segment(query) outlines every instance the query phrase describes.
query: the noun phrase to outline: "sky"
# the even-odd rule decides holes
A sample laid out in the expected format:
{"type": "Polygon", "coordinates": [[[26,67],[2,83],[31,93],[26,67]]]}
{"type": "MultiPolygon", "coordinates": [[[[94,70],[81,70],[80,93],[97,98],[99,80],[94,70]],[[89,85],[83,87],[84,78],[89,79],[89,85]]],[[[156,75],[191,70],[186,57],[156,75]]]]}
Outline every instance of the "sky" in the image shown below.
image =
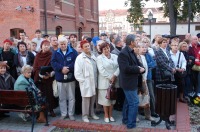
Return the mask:
{"type": "MultiPolygon", "coordinates": [[[[99,0],[99,10],[103,10],[116,9],[125,9],[129,7],[125,7],[124,4],[125,0],[99,0]]],[[[150,0],[149,2],[145,2],[146,6],[145,4],[145,7],[158,7],[162,5],[159,3],[155,3],[154,0],[150,0]]]]}

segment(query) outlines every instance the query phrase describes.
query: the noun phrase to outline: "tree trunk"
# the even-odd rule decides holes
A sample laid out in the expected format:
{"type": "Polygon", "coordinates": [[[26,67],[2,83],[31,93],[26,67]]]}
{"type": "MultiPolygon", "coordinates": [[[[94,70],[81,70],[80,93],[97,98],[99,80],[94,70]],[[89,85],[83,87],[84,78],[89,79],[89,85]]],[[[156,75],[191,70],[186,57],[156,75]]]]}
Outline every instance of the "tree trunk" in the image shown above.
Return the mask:
{"type": "Polygon", "coordinates": [[[174,0],[167,0],[167,1],[169,12],[170,27],[170,35],[176,35],[176,20],[177,22],[176,18],[177,20],[177,16],[175,16],[175,9],[173,4],[174,2],[174,0]]]}

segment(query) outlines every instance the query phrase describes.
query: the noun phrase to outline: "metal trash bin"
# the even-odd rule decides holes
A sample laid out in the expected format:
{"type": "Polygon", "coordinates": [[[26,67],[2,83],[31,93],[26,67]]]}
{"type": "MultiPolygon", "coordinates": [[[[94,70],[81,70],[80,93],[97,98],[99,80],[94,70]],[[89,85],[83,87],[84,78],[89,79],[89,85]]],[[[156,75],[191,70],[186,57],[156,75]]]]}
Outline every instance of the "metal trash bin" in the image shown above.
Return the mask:
{"type": "Polygon", "coordinates": [[[151,122],[151,125],[154,126],[158,125],[163,120],[165,121],[167,129],[170,129],[170,123],[169,119],[170,115],[174,115],[176,113],[177,99],[177,86],[172,84],[157,84],[156,87],[155,91],[156,97],[155,110],[158,115],[159,113],[160,119],[158,122],[151,122]]]}

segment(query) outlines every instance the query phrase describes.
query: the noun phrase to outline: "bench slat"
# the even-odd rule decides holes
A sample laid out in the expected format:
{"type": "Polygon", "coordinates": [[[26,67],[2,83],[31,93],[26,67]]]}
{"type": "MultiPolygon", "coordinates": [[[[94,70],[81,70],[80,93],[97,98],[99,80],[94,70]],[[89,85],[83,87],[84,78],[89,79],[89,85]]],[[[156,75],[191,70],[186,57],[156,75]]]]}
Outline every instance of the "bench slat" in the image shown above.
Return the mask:
{"type": "Polygon", "coordinates": [[[9,98],[10,97],[14,98],[23,97],[27,97],[28,99],[26,91],[21,91],[7,90],[0,90],[0,97],[4,97],[9,98]]]}
{"type": "Polygon", "coordinates": [[[0,98],[0,104],[4,104],[15,105],[24,107],[28,105],[29,105],[29,99],[27,98],[0,98]]]}

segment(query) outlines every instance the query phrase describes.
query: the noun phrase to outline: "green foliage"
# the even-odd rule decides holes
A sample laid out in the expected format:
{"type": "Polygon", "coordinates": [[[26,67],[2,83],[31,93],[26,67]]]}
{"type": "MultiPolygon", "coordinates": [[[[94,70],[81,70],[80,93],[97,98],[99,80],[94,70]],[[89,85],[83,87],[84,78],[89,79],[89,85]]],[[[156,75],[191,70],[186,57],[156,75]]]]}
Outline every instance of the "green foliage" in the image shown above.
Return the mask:
{"type": "MultiPolygon", "coordinates": [[[[125,2],[125,6],[131,5],[130,6],[129,10],[128,8],[129,15],[127,15],[127,21],[131,23],[136,23],[136,24],[140,23],[140,22],[143,18],[142,9],[144,6],[145,5],[143,1],[139,0],[126,0],[125,2]]],[[[177,19],[180,23],[181,22],[187,21],[188,15],[188,0],[175,0],[173,1],[175,17],[177,17],[177,19]]],[[[190,0],[191,2],[191,19],[192,21],[195,15],[195,14],[200,12],[200,0],[190,0]]],[[[168,8],[167,0],[153,0],[156,2],[161,2],[163,4],[163,8],[161,8],[164,12],[164,17],[169,17],[169,6],[168,8]]],[[[144,1],[148,1],[150,0],[146,0],[144,1]]]]}
{"type": "Polygon", "coordinates": [[[141,23],[142,19],[143,21],[143,17],[142,8],[144,7],[144,3],[141,2],[141,0],[126,0],[125,2],[125,6],[129,6],[127,5],[130,4],[130,9],[129,7],[128,12],[129,14],[127,16],[127,21],[130,23],[138,24],[141,23]]]}

